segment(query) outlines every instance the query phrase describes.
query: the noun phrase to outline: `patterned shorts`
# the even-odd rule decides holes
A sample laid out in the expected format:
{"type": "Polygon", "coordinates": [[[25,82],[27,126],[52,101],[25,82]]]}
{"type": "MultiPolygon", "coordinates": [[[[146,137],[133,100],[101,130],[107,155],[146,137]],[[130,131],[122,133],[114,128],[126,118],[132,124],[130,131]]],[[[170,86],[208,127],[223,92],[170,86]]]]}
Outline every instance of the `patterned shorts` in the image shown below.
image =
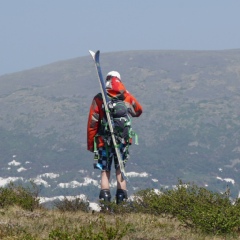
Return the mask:
{"type": "MultiPolygon", "coordinates": [[[[105,146],[100,148],[99,147],[98,152],[99,156],[98,163],[101,164],[103,172],[104,171],[111,171],[112,162],[114,161],[114,164],[116,171],[119,166],[117,156],[115,150],[116,149],[112,146],[108,146],[107,149],[105,146]]],[[[123,160],[124,162],[124,166],[129,157],[127,147],[126,149],[126,145],[122,145],[124,146],[120,147],[120,152],[122,155],[123,160]]]]}

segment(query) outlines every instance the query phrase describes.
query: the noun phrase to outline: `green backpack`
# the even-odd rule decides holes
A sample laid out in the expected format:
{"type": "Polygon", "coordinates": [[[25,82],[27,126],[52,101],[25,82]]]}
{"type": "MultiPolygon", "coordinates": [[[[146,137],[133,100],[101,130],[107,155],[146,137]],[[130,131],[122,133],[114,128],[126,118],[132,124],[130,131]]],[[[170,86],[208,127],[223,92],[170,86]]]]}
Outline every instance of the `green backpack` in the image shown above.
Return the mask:
{"type": "MultiPolygon", "coordinates": [[[[131,117],[129,113],[129,111],[124,101],[117,99],[112,98],[110,102],[108,103],[108,107],[112,121],[113,124],[114,134],[116,138],[117,143],[121,143],[130,145],[133,137],[135,137],[135,143],[138,144],[138,139],[137,135],[132,129],[132,122],[131,117]]],[[[111,135],[106,117],[106,115],[102,120],[99,135],[103,136],[104,139],[111,137],[111,135]]]]}

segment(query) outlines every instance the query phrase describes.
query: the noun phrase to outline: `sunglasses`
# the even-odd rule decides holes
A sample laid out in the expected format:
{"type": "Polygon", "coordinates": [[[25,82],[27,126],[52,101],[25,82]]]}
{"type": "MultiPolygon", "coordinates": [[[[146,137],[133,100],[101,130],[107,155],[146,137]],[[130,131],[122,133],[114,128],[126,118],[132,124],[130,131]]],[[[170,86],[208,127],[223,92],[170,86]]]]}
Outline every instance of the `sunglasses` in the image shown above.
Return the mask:
{"type": "Polygon", "coordinates": [[[111,80],[112,76],[107,76],[106,78],[106,82],[107,81],[111,80]]]}

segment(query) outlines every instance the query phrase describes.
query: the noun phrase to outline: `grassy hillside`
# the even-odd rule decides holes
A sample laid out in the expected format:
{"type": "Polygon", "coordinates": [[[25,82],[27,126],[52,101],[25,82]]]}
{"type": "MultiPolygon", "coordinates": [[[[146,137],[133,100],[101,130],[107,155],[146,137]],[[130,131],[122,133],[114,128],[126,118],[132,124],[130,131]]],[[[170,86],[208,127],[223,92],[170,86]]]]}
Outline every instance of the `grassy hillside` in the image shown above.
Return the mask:
{"type": "MultiPolygon", "coordinates": [[[[2,240],[8,239],[35,240],[80,239],[78,240],[93,239],[110,239],[155,240],[184,240],[188,239],[201,240],[219,240],[226,239],[225,237],[208,235],[199,233],[186,229],[175,219],[168,219],[146,214],[130,214],[116,215],[92,214],[81,212],[74,213],[70,212],[63,213],[58,211],[54,211],[38,210],[34,212],[29,212],[16,207],[8,210],[1,219],[0,230],[0,236],[2,240]]],[[[227,239],[237,239],[234,237],[230,237],[227,239]]]]}
{"type": "Polygon", "coordinates": [[[223,194],[215,193],[196,185],[179,183],[174,190],[162,190],[162,192],[146,189],[138,192],[133,199],[117,205],[113,202],[104,206],[101,212],[97,212],[90,210],[87,201],[76,198],[71,200],[65,199],[61,202],[56,202],[55,209],[49,210],[45,209],[38,204],[38,198],[36,194],[36,189],[33,191],[15,185],[11,185],[7,188],[0,188],[0,198],[1,202],[0,209],[1,218],[0,225],[0,239],[51,240],[64,240],[70,239],[83,240],[87,239],[96,240],[124,239],[143,240],[184,240],[188,239],[201,240],[239,239],[239,218],[240,214],[239,201],[232,203],[228,197],[228,191],[223,194]]]}

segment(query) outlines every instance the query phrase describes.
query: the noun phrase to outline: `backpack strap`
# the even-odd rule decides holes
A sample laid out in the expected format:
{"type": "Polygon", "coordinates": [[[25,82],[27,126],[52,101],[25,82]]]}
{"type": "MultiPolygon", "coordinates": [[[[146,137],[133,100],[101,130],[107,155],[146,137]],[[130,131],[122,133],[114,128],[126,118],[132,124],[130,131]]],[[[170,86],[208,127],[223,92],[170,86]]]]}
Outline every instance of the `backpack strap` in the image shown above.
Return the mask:
{"type": "Polygon", "coordinates": [[[135,144],[138,145],[139,145],[138,138],[138,136],[135,132],[131,131],[130,134],[131,134],[131,138],[135,137],[134,138],[135,140],[135,144]]]}

